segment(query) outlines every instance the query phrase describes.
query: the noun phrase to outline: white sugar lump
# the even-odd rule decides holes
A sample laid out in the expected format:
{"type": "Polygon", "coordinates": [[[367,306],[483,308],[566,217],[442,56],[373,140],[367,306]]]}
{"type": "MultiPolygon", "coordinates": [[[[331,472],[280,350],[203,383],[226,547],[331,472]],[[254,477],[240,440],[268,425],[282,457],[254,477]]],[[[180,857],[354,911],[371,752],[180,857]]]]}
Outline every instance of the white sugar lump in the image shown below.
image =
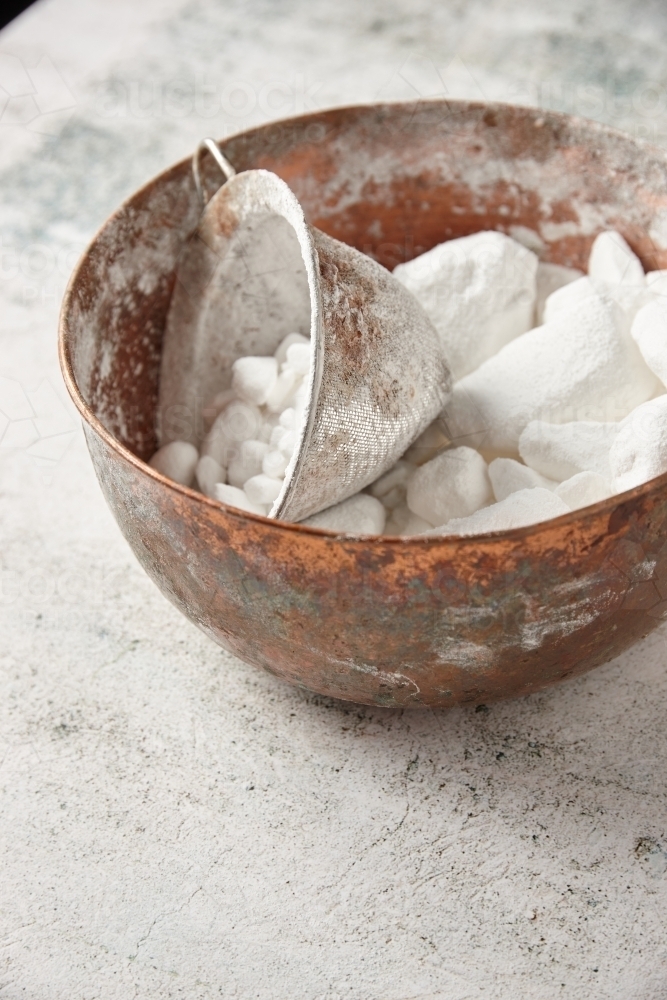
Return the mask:
{"type": "Polygon", "coordinates": [[[405,501],[408,477],[414,472],[414,466],[400,459],[391,469],[372,484],[369,488],[369,492],[380,500],[387,510],[392,510],[405,501]]]}
{"type": "Polygon", "coordinates": [[[262,427],[263,421],[261,413],[258,407],[239,400],[234,400],[218,415],[204,441],[201,453],[213,456],[225,469],[234,453],[234,446],[245,440],[256,438],[262,427]]]}
{"type": "Polygon", "coordinates": [[[288,463],[288,459],[280,450],[269,450],[263,458],[261,471],[266,475],[272,478],[284,478],[285,472],[288,463]]]}
{"type": "Polygon", "coordinates": [[[202,413],[205,427],[208,432],[217,417],[230,402],[236,398],[234,390],[230,388],[217,393],[204,407],[202,413]]]}
{"type": "Polygon", "coordinates": [[[232,366],[232,387],[239,398],[246,402],[260,406],[266,402],[274,386],[278,376],[278,363],[275,357],[248,356],[237,359],[232,366]]]}
{"type": "Polygon", "coordinates": [[[537,257],[534,253],[502,233],[486,231],[442,243],[411,261],[397,266],[392,273],[417,298],[438,331],[444,351],[455,379],[459,379],[476,368],[505,344],[532,327],[536,290],[537,257]]]}
{"type": "Polygon", "coordinates": [[[265,401],[265,405],[270,413],[278,414],[291,405],[295,391],[299,383],[299,374],[290,367],[280,372],[271,389],[265,401]]]}
{"type": "Polygon", "coordinates": [[[446,434],[439,416],[431,423],[404,453],[403,460],[414,465],[422,465],[452,443],[446,434]]]}
{"type": "Polygon", "coordinates": [[[388,535],[400,535],[410,519],[413,515],[405,502],[401,502],[389,512],[387,512],[387,518],[384,529],[384,533],[388,535]]]}
{"type": "Polygon", "coordinates": [[[302,376],[307,374],[309,370],[311,354],[310,343],[304,344],[294,343],[288,347],[286,357],[285,365],[297,374],[302,376]]]}
{"type": "Polygon", "coordinates": [[[287,335],[283,340],[274,353],[279,366],[283,364],[287,358],[287,352],[290,346],[294,344],[303,344],[310,345],[310,341],[307,337],[295,332],[287,335]]]}
{"type": "Polygon", "coordinates": [[[555,423],[577,420],[609,421],[622,419],[635,407],[653,396],[659,385],[626,329],[618,307],[607,299],[592,294],[573,308],[558,314],[552,321],[517,338],[456,385],[442,416],[452,441],[471,444],[511,456],[517,452],[520,434],[530,421],[540,419],[555,423]]]}
{"type": "Polygon", "coordinates": [[[459,447],[441,453],[416,470],[407,483],[407,503],[410,510],[434,526],[441,525],[453,518],[466,516],[494,499],[485,461],[476,450],[466,447],[459,447]]]}
{"type": "Polygon", "coordinates": [[[268,444],[255,439],[250,439],[240,444],[229,463],[227,471],[227,480],[229,484],[238,488],[242,488],[248,479],[261,473],[265,456],[270,449],[268,444]]]}
{"type": "Polygon", "coordinates": [[[544,320],[544,310],[547,299],[557,290],[579,279],[584,274],[580,270],[546,262],[540,261],[536,270],[536,279],[535,325],[541,324],[544,320]]]}
{"type": "Polygon", "coordinates": [[[279,442],[281,441],[286,432],[285,428],[279,424],[272,431],[269,440],[269,444],[272,449],[278,449],[279,442]]]}
{"type": "Polygon", "coordinates": [[[433,529],[433,525],[417,515],[411,512],[408,519],[398,534],[405,536],[411,536],[425,533],[433,529]]]}
{"type": "Polygon", "coordinates": [[[205,495],[216,500],[216,495],[215,488],[218,483],[224,483],[226,476],[225,471],[222,467],[214,458],[209,455],[204,455],[199,460],[196,467],[196,480],[200,490],[205,495]]]}
{"type": "Polygon", "coordinates": [[[381,501],[388,512],[392,511],[398,506],[406,501],[406,485],[400,485],[395,487],[382,497],[381,501]]]}
{"type": "Polygon", "coordinates": [[[550,322],[558,313],[574,306],[588,296],[596,294],[609,298],[617,304],[627,319],[631,322],[638,310],[651,298],[651,294],[645,286],[629,285],[619,285],[613,286],[597,281],[593,281],[590,277],[584,276],[552,293],[546,301],[543,316],[544,323],[550,322]]]}
{"type": "Polygon", "coordinates": [[[589,275],[596,288],[617,303],[628,322],[632,322],[638,310],[653,297],[648,288],[641,263],[622,236],[614,230],[599,234],[593,244],[589,260],[589,275]]]}
{"type": "Polygon", "coordinates": [[[631,285],[643,286],[645,282],[644,270],[641,263],[624,238],[617,231],[607,231],[599,234],[594,240],[589,257],[588,268],[589,277],[595,281],[614,286],[619,285],[631,285]]]}
{"type": "Polygon", "coordinates": [[[327,529],[338,532],[358,535],[363,534],[380,534],[384,531],[386,515],[384,507],[376,498],[364,493],[358,493],[350,498],[307,518],[301,523],[310,527],[327,529]]]}
{"type": "Polygon", "coordinates": [[[414,470],[414,466],[400,459],[388,472],[384,474],[372,484],[369,488],[370,493],[377,498],[381,499],[398,486],[405,485],[409,477],[414,470]]]}
{"type": "Polygon", "coordinates": [[[377,497],[380,499],[388,513],[388,514],[400,505],[406,504],[407,483],[399,483],[381,497],[377,497]]]}
{"type": "Polygon", "coordinates": [[[637,312],[631,327],[631,334],[636,343],[646,363],[663,384],[667,386],[667,299],[664,304],[658,301],[654,301],[644,306],[637,312]]]}
{"type": "Polygon", "coordinates": [[[664,300],[667,304],[667,270],[657,270],[646,273],[645,278],[646,286],[650,293],[659,300],[664,300]]]}
{"type": "Polygon", "coordinates": [[[556,487],[554,493],[567,504],[570,509],[575,510],[598,502],[609,497],[612,491],[609,481],[597,473],[590,471],[584,471],[576,474],[556,487]]]}
{"type": "Polygon", "coordinates": [[[283,485],[283,480],[270,477],[260,472],[246,481],[243,487],[245,493],[251,503],[257,504],[270,505],[276,500],[279,495],[283,485]]]}
{"type": "Polygon", "coordinates": [[[430,534],[443,535],[472,535],[521,527],[548,520],[571,511],[566,503],[552,492],[541,488],[520,490],[499,502],[477,511],[468,517],[452,519],[443,526],[435,528],[430,534]]]}
{"type": "Polygon", "coordinates": [[[621,427],[621,422],[576,421],[559,424],[536,420],[529,423],[521,434],[519,441],[519,453],[526,464],[541,474],[559,482],[569,479],[580,472],[587,471],[596,472],[607,481],[611,481],[610,450],[621,427]]]}
{"type": "Polygon", "coordinates": [[[624,420],[610,451],[610,463],[612,475],[612,485],[614,492],[623,492],[667,472],[667,393],[649,401],[640,406],[624,420]]]}
{"type": "Polygon", "coordinates": [[[192,444],[182,441],[175,441],[161,447],[150,459],[149,465],[157,471],[178,483],[189,487],[192,483],[199,456],[197,450],[192,444]]]}
{"type": "Polygon", "coordinates": [[[221,502],[245,511],[266,516],[268,509],[266,506],[254,503],[250,501],[244,491],[230,485],[218,483],[215,487],[215,498],[221,502]]]}
{"type": "Polygon", "coordinates": [[[268,444],[270,443],[271,437],[278,423],[278,418],[279,414],[268,414],[263,421],[257,435],[256,439],[268,444]]]}
{"type": "Polygon", "coordinates": [[[277,443],[277,447],[287,458],[291,457],[296,446],[297,438],[296,430],[286,430],[280,437],[277,443]]]}
{"type": "Polygon", "coordinates": [[[629,285],[605,286],[598,284],[599,288],[620,307],[629,328],[637,313],[643,306],[654,299],[653,294],[645,287],[629,285]]]}
{"type": "Polygon", "coordinates": [[[504,500],[508,496],[523,489],[539,487],[547,489],[555,489],[557,482],[542,475],[533,469],[513,459],[500,457],[493,460],[488,467],[488,472],[496,501],[504,500]]]}
{"type": "Polygon", "coordinates": [[[583,276],[555,291],[546,299],[543,316],[543,322],[548,323],[560,313],[571,308],[587,297],[599,294],[592,280],[588,276],[583,276]]]}

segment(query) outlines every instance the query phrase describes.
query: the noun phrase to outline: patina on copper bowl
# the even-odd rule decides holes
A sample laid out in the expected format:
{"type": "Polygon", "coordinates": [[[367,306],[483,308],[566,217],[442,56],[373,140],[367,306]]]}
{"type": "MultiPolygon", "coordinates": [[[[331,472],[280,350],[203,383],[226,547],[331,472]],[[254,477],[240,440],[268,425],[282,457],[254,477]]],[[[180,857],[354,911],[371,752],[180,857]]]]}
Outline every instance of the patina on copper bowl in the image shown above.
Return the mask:
{"type": "MultiPolygon", "coordinates": [[[[667,614],[667,474],[624,494],[540,525],[470,538],[353,538],[283,523],[231,509],[166,479],[145,464],[156,447],[155,426],[161,346],[178,255],[200,214],[188,160],[150,181],[107,221],[76,268],[63,305],[60,334],[61,363],[68,388],[81,413],[89,448],[105,497],[138,559],[166,596],[213,639],[248,662],[315,691],[367,704],[445,706],[522,694],[604,663],[656,627],[667,614]]],[[[221,149],[238,170],[259,167],[277,172],[296,193],[311,224],[394,267],[446,239],[489,228],[518,233],[540,245],[543,260],[584,268],[596,233],[613,227],[625,236],[648,270],[667,266],[667,155],[630,137],[586,121],[527,108],[434,100],[414,103],[342,108],[266,125],[227,139],[221,149]]]]}

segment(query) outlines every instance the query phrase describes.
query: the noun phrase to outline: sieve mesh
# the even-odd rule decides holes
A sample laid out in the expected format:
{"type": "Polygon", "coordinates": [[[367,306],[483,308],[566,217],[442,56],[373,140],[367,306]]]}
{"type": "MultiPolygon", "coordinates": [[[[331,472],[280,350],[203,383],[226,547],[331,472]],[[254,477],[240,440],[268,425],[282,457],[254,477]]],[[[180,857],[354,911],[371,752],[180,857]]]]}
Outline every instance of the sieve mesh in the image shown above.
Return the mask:
{"type": "Polygon", "coordinates": [[[204,431],[200,413],[207,399],[230,383],[232,362],[247,354],[272,354],[287,332],[310,333],[312,346],[308,401],[303,426],[279,496],[269,516],[296,522],[358,492],[389,468],[444,407],[452,384],[437,332],[417,301],[387,270],[367,256],[308,225],[296,197],[278,176],[267,171],[251,170],[232,177],[209,202],[179,262],[163,347],[159,413],[161,444],[182,436],[199,445],[204,431]],[[170,418],[175,412],[191,417],[187,428],[170,418]]]}

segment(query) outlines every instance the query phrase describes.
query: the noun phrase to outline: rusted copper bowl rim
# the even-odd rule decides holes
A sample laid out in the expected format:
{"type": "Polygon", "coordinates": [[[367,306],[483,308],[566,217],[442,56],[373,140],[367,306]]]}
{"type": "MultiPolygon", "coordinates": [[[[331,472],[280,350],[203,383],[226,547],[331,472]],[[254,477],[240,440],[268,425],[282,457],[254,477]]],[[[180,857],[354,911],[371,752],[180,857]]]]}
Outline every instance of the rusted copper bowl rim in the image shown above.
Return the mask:
{"type": "MultiPolygon", "coordinates": [[[[622,493],[613,495],[592,505],[528,526],[472,535],[432,536],[351,535],[268,518],[238,509],[207,497],[199,492],[177,483],[156,471],[116,439],[104,426],[82,396],[74,376],[68,342],[69,332],[67,319],[70,309],[70,302],[81,271],[91,250],[111,220],[129,206],[142,193],[149,190],[158,180],[179,172],[189,164],[189,160],[182,160],[150,180],[121,203],[97,230],[75,267],[67,286],[61,308],[59,322],[59,361],[66,386],[83,419],[118,454],[144,474],[148,475],[168,488],[226,513],[238,519],[260,522],[275,531],[289,531],[348,540],[363,539],[364,546],[374,542],[454,547],[498,541],[514,540],[537,535],[540,531],[575,523],[612,511],[621,504],[651,493],[657,487],[667,484],[667,473],[622,493]]],[[[579,122],[607,134],[627,137],[627,133],[585,118],[546,110],[543,116],[570,124],[579,122]]],[[[500,102],[465,102],[452,100],[447,104],[484,109],[507,109],[513,106],[500,102]]],[[[439,98],[416,100],[383,102],[375,107],[394,106],[416,107],[439,102],[439,98]]],[[[320,119],[323,112],[319,112],[272,121],[272,126],[320,119]]],[[[665,156],[664,150],[640,139],[632,140],[657,156],[665,156]]],[[[369,106],[360,104],[337,106],[329,110],[355,112],[369,106]]],[[[224,153],[226,142],[221,140],[220,145],[224,153]]],[[[250,129],[244,135],[256,130],[250,129]]]]}

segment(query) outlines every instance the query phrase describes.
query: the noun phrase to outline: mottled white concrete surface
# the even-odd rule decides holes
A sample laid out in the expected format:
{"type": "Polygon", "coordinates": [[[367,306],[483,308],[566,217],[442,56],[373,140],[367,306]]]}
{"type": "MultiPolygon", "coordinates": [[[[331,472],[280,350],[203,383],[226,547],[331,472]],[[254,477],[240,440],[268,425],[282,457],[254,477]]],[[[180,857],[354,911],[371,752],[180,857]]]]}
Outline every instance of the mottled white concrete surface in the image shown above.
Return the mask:
{"type": "Polygon", "coordinates": [[[667,12],[663,2],[396,0],[297,0],[224,3],[207,0],[45,0],[0,36],[0,430],[2,677],[0,760],[2,859],[0,922],[0,998],[39,1000],[205,998],[400,1000],[430,998],[662,1000],[667,996],[667,632],[664,627],[617,661],[580,680],[525,700],[440,714],[357,709],[294,691],[216,648],[163,599],[137,565],[101,498],[76,419],[59,380],[55,345],[57,312],[66,277],[84,242],[124,196],[209,134],[221,136],[264,119],[341,102],[442,93],[536,102],[608,121],[659,142],[667,142],[667,12]]]}

